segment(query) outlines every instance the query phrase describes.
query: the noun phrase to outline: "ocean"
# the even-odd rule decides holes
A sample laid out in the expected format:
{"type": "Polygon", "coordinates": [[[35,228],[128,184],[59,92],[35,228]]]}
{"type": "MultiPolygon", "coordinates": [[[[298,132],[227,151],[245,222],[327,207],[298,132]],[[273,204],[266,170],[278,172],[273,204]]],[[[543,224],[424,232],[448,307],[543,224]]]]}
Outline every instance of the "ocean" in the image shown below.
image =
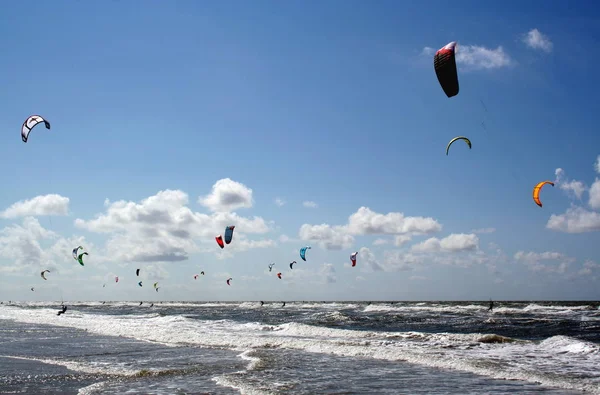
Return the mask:
{"type": "Polygon", "coordinates": [[[68,311],[59,317],[60,302],[4,302],[0,307],[0,394],[388,394],[600,394],[600,311],[597,302],[495,302],[494,311],[488,312],[488,302],[297,302],[265,302],[264,307],[257,302],[157,302],[151,307],[149,302],[66,302],[68,311]]]}

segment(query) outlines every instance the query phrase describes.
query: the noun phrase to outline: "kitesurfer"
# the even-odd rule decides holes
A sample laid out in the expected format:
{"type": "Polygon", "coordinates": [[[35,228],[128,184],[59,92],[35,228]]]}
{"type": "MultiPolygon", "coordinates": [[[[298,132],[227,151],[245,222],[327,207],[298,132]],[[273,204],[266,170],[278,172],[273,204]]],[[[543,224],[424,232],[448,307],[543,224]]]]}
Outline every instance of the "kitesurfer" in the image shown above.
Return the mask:
{"type": "Polygon", "coordinates": [[[264,301],[260,301],[261,305],[261,308],[264,304],[264,301]]]}
{"type": "Polygon", "coordinates": [[[491,299],[490,302],[490,304],[488,310],[489,311],[493,311],[494,303],[491,299]]]}
{"type": "Polygon", "coordinates": [[[64,305],[62,306],[62,310],[58,311],[57,315],[60,316],[60,315],[65,313],[67,311],[67,307],[68,306],[64,305]]]}
{"type": "Polygon", "coordinates": [[[287,302],[283,302],[282,307],[285,307],[286,303],[287,302]]]}

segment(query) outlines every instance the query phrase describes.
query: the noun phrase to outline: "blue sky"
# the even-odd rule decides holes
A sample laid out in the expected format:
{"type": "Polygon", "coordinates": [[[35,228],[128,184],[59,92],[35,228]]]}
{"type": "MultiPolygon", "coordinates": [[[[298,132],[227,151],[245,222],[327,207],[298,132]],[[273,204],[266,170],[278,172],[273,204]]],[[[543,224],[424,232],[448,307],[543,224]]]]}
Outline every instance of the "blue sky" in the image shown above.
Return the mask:
{"type": "Polygon", "coordinates": [[[274,1],[201,3],[192,1],[131,3],[7,2],[0,20],[3,59],[0,122],[4,139],[0,147],[2,193],[0,197],[0,299],[25,300],[87,299],[92,300],[263,300],[598,299],[600,207],[600,138],[597,132],[597,74],[600,7],[593,2],[567,4],[504,2],[502,10],[476,2],[446,3],[329,1],[325,4],[274,1]],[[460,93],[449,100],[440,87],[432,67],[434,51],[456,40],[460,93]],[[31,114],[41,114],[53,125],[49,131],[38,125],[24,144],[19,137],[21,123],[31,114]],[[236,225],[233,242],[222,251],[213,240],[229,224],[236,225]],[[542,209],[531,198],[533,186],[544,179],[557,182],[542,189],[542,209]],[[73,260],[70,250],[80,244],[90,253],[84,268],[73,260]],[[445,156],[446,142],[459,134],[471,138],[473,149],[458,141],[445,156]],[[311,245],[306,261],[289,268],[303,245],[311,245]],[[357,267],[349,267],[349,254],[359,250],[357,267]],[[52,270],[46,282],[38,275],[43,268],[52,270]],[[162,284],[158,294],[150,286],[155,280],[162,284]],[[195,281],[192,276],[202,270],[207,274],[195,281]],[[134,269],[141,268],[142,289],[134,269]],[[266,265],[277,263],[271,274],[266,265]]]}

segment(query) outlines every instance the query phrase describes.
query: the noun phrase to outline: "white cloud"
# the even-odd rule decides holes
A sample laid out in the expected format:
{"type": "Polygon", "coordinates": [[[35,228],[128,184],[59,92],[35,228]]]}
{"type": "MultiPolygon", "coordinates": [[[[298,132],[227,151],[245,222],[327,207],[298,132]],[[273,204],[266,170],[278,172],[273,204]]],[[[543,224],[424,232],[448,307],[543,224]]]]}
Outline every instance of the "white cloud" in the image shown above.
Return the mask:
{"type": "Polygon", "coordinates": [[[379,238],[375,240],[374,239],[373,245],[377,246],[382,245],[388,244],[390,240],[379,238]]]}
{"type": "Polygon", "coordinates": [[[315,225],[303,224],[299,231],[299,236],[301,240],[315,242],[322,248],[330,250],[338,250],[351,247],[354,242],[354,237],[346,233],[345,228],[338,226],[331,226],[327,224],[315,225]]]}
{"type": "Polygon", "coordinates": [[[356,212],[349,217],[347,228],[349,234],[355,235],[374,234],[398,234],[417,235],[438,232],[442,229],[442,225],[434,219],[430,217],[406,217],[403,213],[397,212],[391,212],[387,214],[381,214],[373,211],[369,208],[364,206],[359,208],[356,212]]]}
{"type": "Polygon", "coordinates": [[[534,28],[524,35],[522,41],[529,47],[533,49],[538,49],[548,53],[552,52],[553,48],[553,44],[546,35],[542,34],[538,29],[534,28]]]}
{"type": "MultiPolygon", "coordinates": [[[[494,49],[476,45],[463,45],[457,44],[455,51],[455,56],[457,65],[462,65],[461,71],[492,69],[496,69],[509,66],[514,62],[504,50],[501,45],[494,49]]],[[[437,50],[431,47],[425,46],[421,52],[421,56],[428,57],[433,57],[437,50]]]]}
{"type": "Polygon", "coordinates": [[[28,216],[68,215],[69,203],[70,199],[57,194],[50,194],[46,195],[41,195],[28,200],[22,200],[13,204],[1,213],[0,216],[4,218],[12,218],[28,216]]]}
{"type": "MultiPolygon", "coordinates": [[[[579,233],[600,231],[600,213],[589,210],[581,206],[573,205],[564,213],[559,215],[552,214],[545,226],[549,229],[569,233],[579,233]]],[[[588,204],[593,210],[600,210],[600,179],[596,178],[594,182],[589,189],[581,181],[568,181],[563,170],[559,168],[555,170],[556,176],[556,182],[559,183],[560,188],[568,191],[580,199],[587,189],[589,197],[588,204]]],[[[600,155],[598,155],[594,164],[594,170],[600,173],[600,155]]]]}
{"type": "Polygon", "coordinates": [[[452,234],[442,239],[431,238],[413,246],[411,251],[418,252],[453,252],[473,250],[478,249],[479,238],[474,234],[452,234]]]}
{"type": "Polygon", "coordinates": [[[320,276],[324,279],[325,283],[335,283],[337,280],[336,275],[336,271],[334,265],[330,263],[324,263],[319,271],[320,276]]]}
{"type": "Polygon", "coordinates": [[[442,226],[437,221],[432,218],[418,217],[406,217],[403,213],[397,212],[391,212],[387,214],[382,214],[374,212],[367,207],[360,207],[356,212],[350,215],[347,224],[342,226],[332,226],[328,224],[315,225],[303,224],[300,229],[299,233],[301,240],[318,242],[322,249],[337,250],[351,247],[354,242],[354,235],[377,234],[394,234],[405,237],[397,238],[396,242],[401,243],[406,242],[406,238],[413,235],[419,235],[431,233],[441,230],[442,226]]]}
{"type": "Polygon", "coordinates": [[[426,47],[428,46],[424,47],[421,53],[422,56],[426,56],[431,57],[429,56],[434,56],[437,50],[431,47],[426,47]]]}
{"type": "Polygon", "coordinates": [[[514,259],[528,266],[530,270],[537,272],[544,271],[548,272],[563,273],[565,272],[569,264],[573,263],[575,259],[558,252],[550,251],[540,253],[519,251],[514,255],[514,259]],[[542,263],[544,261],[554,261],[554,265],[550,264],[550,265],[542,263]]]}
{"type": "Polygon", "coordinates": [[[311,208],[317,208],[318,206],[316,202],[312,201],[304,201],[303,204],[304,207],[311,208]]]}
{"type": "Polygon", "coordinates": [[[378,262],[374,254],[367,247],[363,247],[359,250],[359,254],[357,258],[357,265],[360,261],[360,266],[364,266],[374,271],[383,271],[384,269],[382,265],[378,262]]]}
{"type": "Polygon", "coordinates": [[[82,237],[62,238],[54,232],[43,228],[35,217],[25,217],[20,224],[14,224],[0,230],[0,257],[5,258],[11,261],[11,266],[0,266],[0,271],[5,272],[31,271],[38,276],[41,270],[48,269],[54,274],[60,273],[64,274],[74,271],[80,265],[73,265],[73,260],[71,252],[74,246],[83,245],[93,249],[94,245],[82,237]],[[55,240],[49,247],[43,247],[41,243],[55,240]]]}
{"type": "Polygon", "coordinates": [[[199,197],[198,202],[209,209],[214,212],[228,212],[240,208],[251,208],[253,204],[253,191],[243,184],[232,180],[228,178],[218,180],[213,186],[211,193],[204,197],[199,197]]]}
{"type": "Polygon", "coordinates": [[[510,57],[500,45],[495,49],[486,48],[482,46],[470,45],[465,45],[463,46],[457,46],[456,55],[456,62],[460,65],[464,65],[463,70],[471,70],[494,69],[506,67],[512,64],[512,61],[510,57]]]}
{"type": "Polygon", "coordinates": [[[572,194],[580,200],[582,196],[587,189],[583,182],[574,180],[569,181],[564,170],[561,168],[557,168],[555,171],[556,178],[554,183],[559,186],[559,188],[572,194]]]}
{"type": "Polygon", "coordinates": [[[44,251],[39,240],[57,238],[56,234],[43,228],[37,219],[32,217],[23,218],[22,225],[15,224],[0,230],[0,256],[10,259],[16,267],[21,268],[46,265],[50,263],[48,254],[44,251]]]}
{"type": "Polygon", "coordinates": [[[588,203],[590,207],[596,210],[600,210],[600,179],[596,178],[589,190],[589,199],[588,203]]]}
{"type": "Polygon", "coordinates": [[[283,199],[279,198],[276,198],[274,201],[277,206],[282,207],[286,203],[283,199]]]}
{"type": "Polygon", "coordinates": [[[590,211],[582,207],[575,206],[567,209],[566,213],[558,215],[552,214],[547,223],[546,228],[557,231],[569,233],[582,233],[587,232],[600,231],[600,214],[596,212],[590,211]]]}
{"type": "Polygon", "coordinates": [[[475,229],[471,230],[471,233],[478,234],[486,234],[493,233],[497,230],[495,228],[491,227],[487,228],[483,228],[475,229]]]}
{"type": "Polygon", "coordinates": [[[583,264],[583,265],[582,269],[578,272],[579,275],[586,276],[592,275],[596,270],[600,269],[600,264],[594,262],[594,261],[590,260],[586,260],[583,264]]]}
{"type": "MultiPolygon", "coordinates": [[[[206,243],[212,247],[216,245],[214,239],[216,235],[222,233],[225,226],[233,224],[236,226],[234,236],[235,243],[231,244],[230,252],[243,250],[249,248],[258,248],[271,245],[272,241],[249,241],[244,238],[246,233],[265,233],[269,231],[269,227],[261,217],[245,218],[229,212],[217,212],[210,215],[194,212],[188,206],[188,195],[181,190],[164,190],[137,203],[123,200],[110,203],[104,214],[97,215],[95,219],[85,220],[79,218],[75,220],[75,226],[97,233],[106,233],[111,236],[106,243],[104,260],[127,262],[163,262],[187,260],[189,253],[201,251],[196,240],[206,243]]],[[[219,253],[220,249],[208,249],[219,253]]]]}
{"type": "Polygon", "coordinates": [[[409,235],[398,235],[395,237],[394,244],[394,245],[400,247],[406,244],[411,241],[412,237],[409,235]]]}

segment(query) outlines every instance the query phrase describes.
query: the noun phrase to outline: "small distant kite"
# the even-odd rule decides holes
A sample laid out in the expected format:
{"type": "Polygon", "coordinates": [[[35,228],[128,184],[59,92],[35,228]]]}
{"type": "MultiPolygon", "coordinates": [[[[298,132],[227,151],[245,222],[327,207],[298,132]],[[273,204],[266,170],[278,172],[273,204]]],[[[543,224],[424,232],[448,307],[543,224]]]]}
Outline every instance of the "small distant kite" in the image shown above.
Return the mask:
{"type": "Polygon", "coordinates": [[[46,276],[45,278],[45,273],[50,273],[50,270],[45,270],[41,272],[41,277],[45,280],[47,280],[46,276]]]}
{"type": "Polygon", "coordinates": [[[228,278],[230,279],[227,279],[226,283],[227,281],[227,285],[230,285],[230,280],[231,282],[232,278],[228,278]]]}
{"type": "Polygon", "coordinates": [[[312,248],[309,246],[305,246],[300,249],[300,256],[302,260],[306,261],[306,259],[305,255],[307,250],[312,248]]]}
{"type": "Polygon", "coordinates": [[[352,267],[355,267],[356,265],[356,261],[358,252],[355,252],[351,254],[350,259],[352,263],[352,267]]]}
{"type": "Polygon", "coordinates": [[[544,185],[549,184],[554,187],[554,183],[550,181],[542,181],[544,182],[540,182],[534,187],[533,192],[533,199],[536,204],[540,207],[542,207],[542,204],[539,197],[540,195],[541,190],[544,185]]]}
{"type": "Polygon", "coordinates": [[[42,117],[38,115],[31,115],[26,119],[22,125],[21,136],[22,136],[22,140],[25,144],[32,129],[37,125],[44,122],[46,129],[50,130],[50,123],[42,117]]]}
{"type": "Polygon", "coordinates": [[[86,252],[82,252],[84,253],[78,255],[77,259],[81,266],[84,266],[83,257],[85,255],[90,255],[86,252]]]}
{"type": "Polygon", "coordinates": [[[280,271],[278,274],[277,272],[277,277],[280,279],[282,279],[282,274],[280,271]]]}
{"type": "Polygon", "coordinates": [[[232,240],[233,234],[233,232],[235,228],[235,226],[227,226],[225,230],[225,242],[226,244],[230,244],[232,240]]]}
{"type": "Polygon", "coordinates": [[[470,140],[466,137],[462,136],[460,136],[453,138],[448,144],[446,150],[446,155],[448,155],[449,149],[452,144],[456,141],[459,140],[464,140],[470,149],[472,148],[472,144],[470,140]]]}

